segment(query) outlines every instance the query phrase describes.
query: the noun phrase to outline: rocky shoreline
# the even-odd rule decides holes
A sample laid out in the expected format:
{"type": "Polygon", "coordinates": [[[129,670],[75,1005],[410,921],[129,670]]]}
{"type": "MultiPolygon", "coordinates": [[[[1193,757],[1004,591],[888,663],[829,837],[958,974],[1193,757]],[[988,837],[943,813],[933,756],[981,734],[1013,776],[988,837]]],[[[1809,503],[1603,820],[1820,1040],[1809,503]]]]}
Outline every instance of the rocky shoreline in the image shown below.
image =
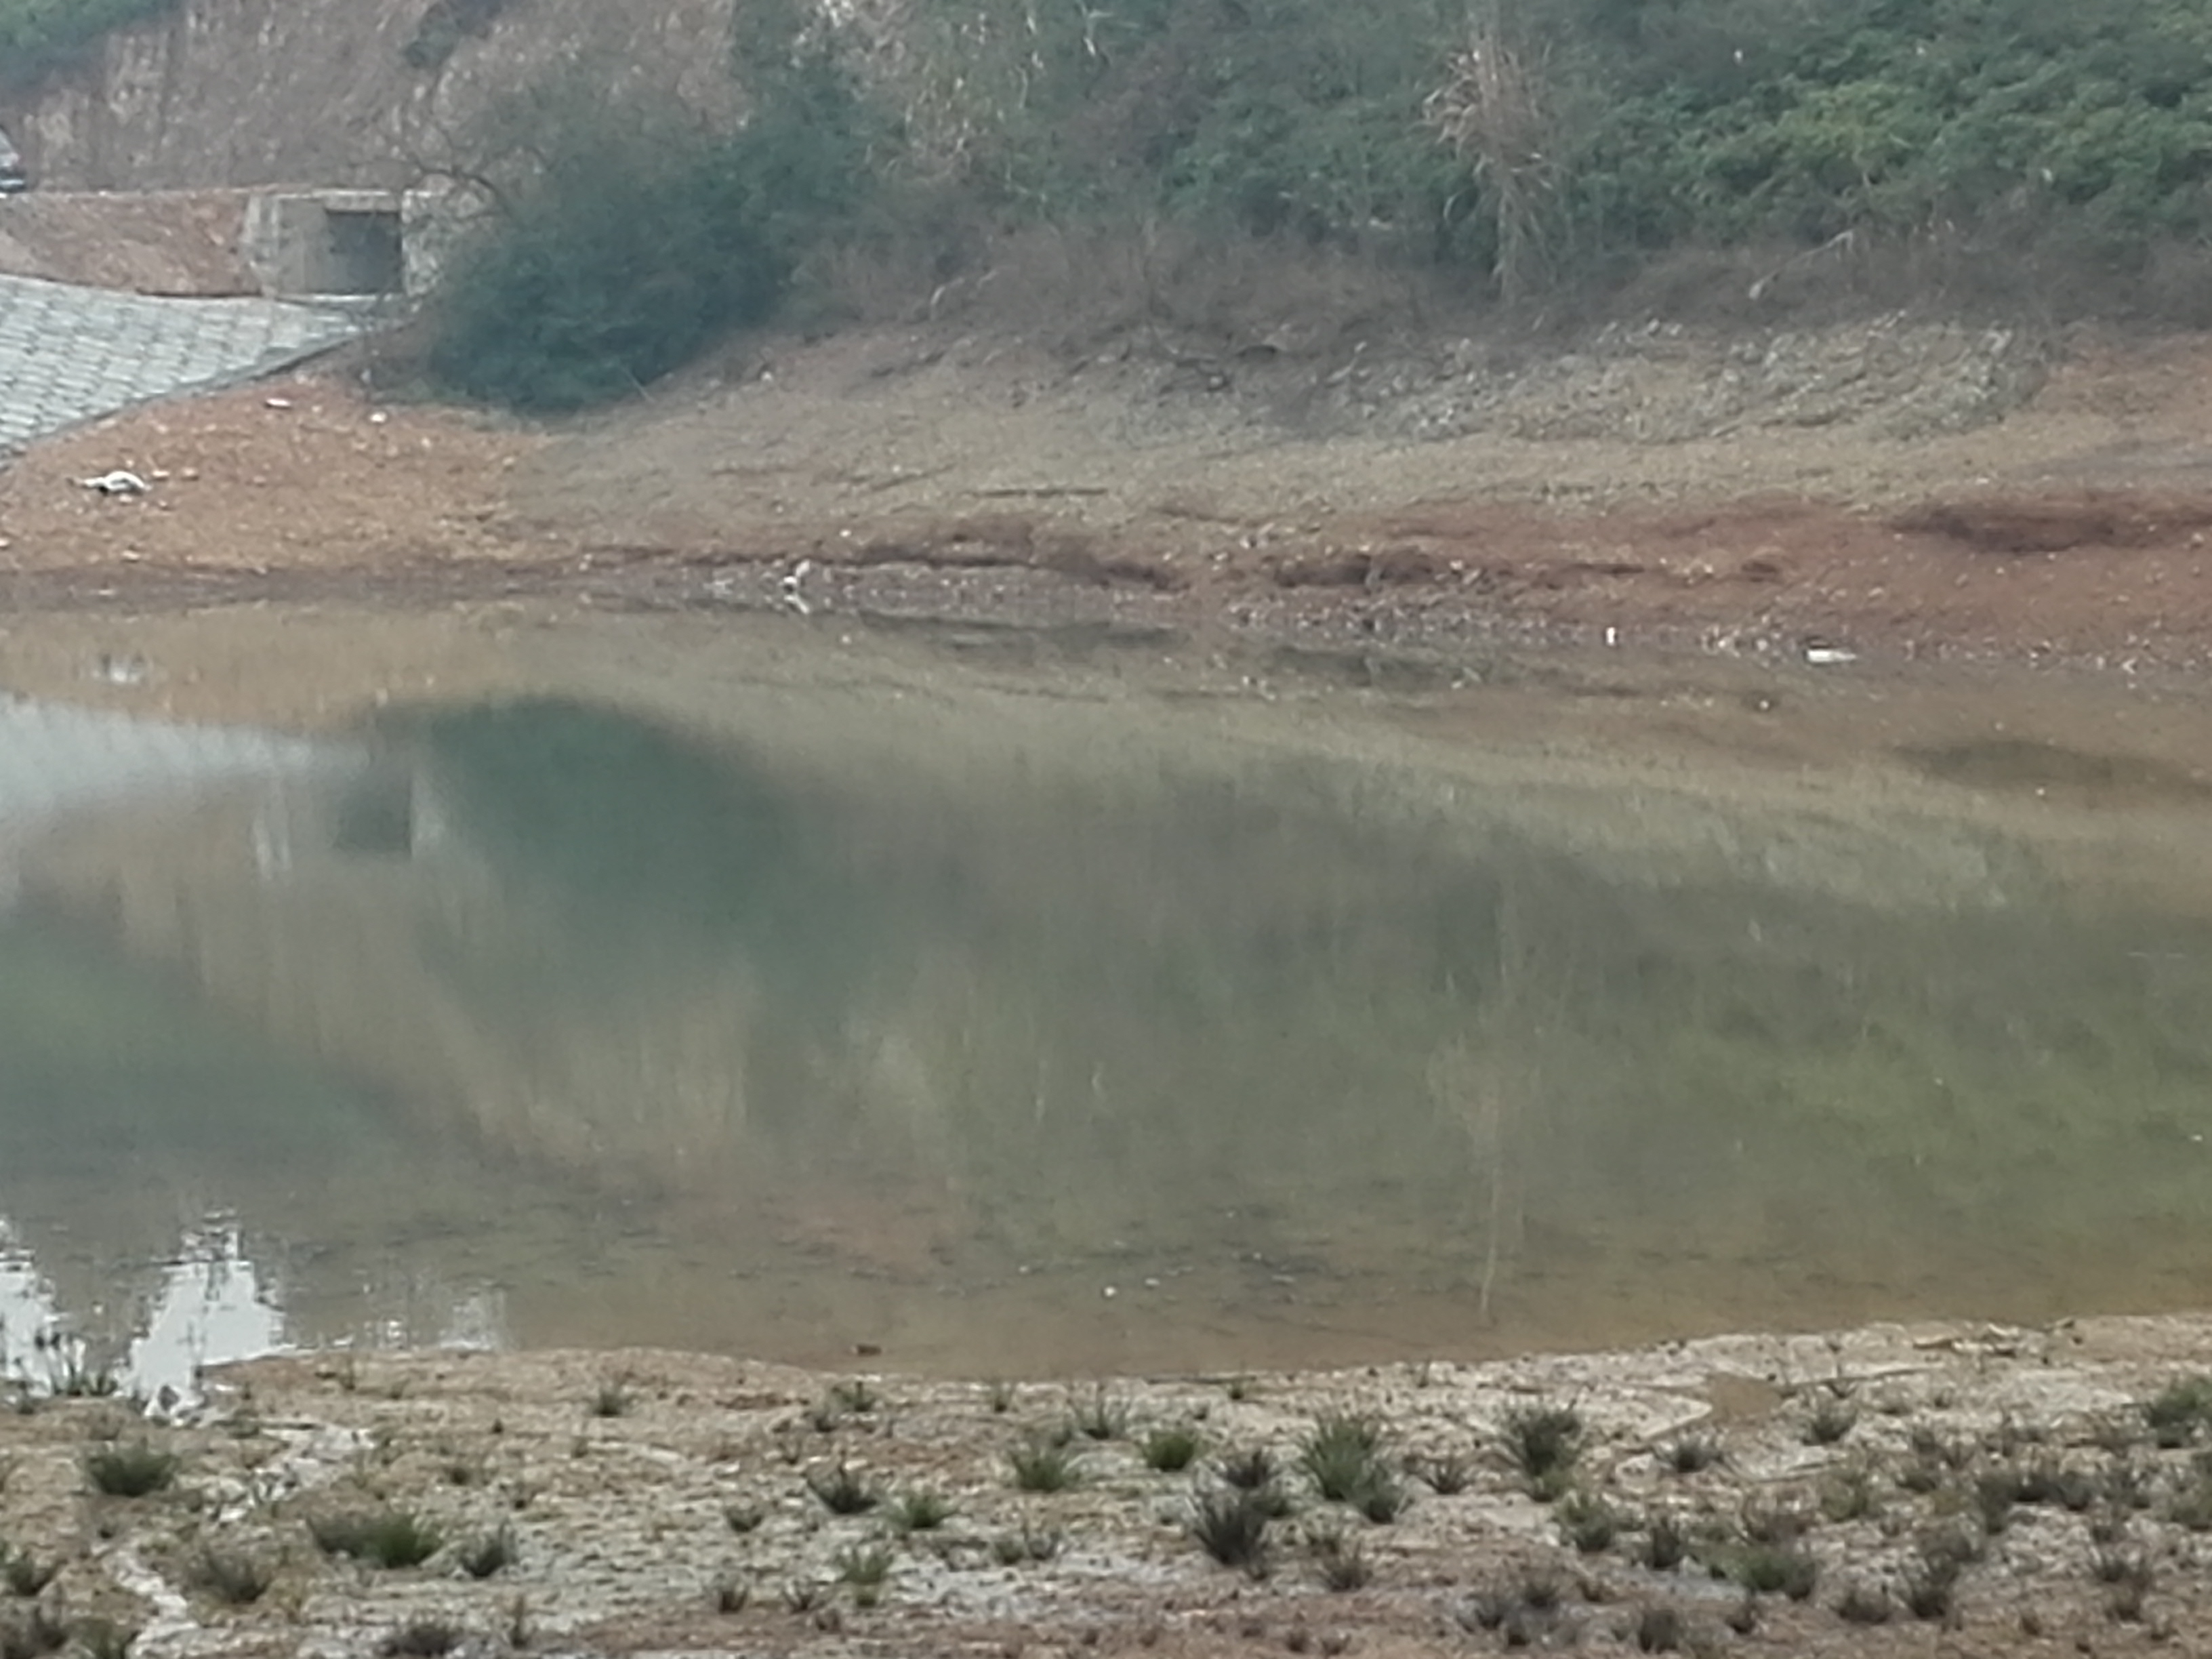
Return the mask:
{"type": "Polygon", "coordinates": [[[28,1393],[0,1424],[8,1549],[0,1635],[9,1654],[79,1650],[153,1656],[486,1652],[1440,1654],[1539,1649],[1818,1654],[2187,1651],[2212,1628],[2212,1589],[2203,1571],[2212,1485],[2199,1449],[2212,1425],[2212,1316],[2092,1319],[2035,1330],[1953,1324],[1700,1340],[1634,1352],[1247,1376],[1012,1383],[817,1372],[670,1352],[339,1353],[270,1358],[210,1372],[200,1400],[140,1408],[114,1397],[28,1393]]]}

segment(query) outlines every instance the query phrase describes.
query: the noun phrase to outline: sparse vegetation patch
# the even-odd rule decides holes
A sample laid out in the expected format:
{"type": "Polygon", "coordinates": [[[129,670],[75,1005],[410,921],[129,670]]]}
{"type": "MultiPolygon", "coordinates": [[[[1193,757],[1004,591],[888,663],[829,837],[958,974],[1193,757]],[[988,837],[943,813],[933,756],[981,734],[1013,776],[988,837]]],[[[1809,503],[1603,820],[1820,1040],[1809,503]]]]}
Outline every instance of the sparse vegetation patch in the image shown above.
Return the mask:
{"type": "Polygon", "coordinates": [[[1140,1449],[1146,1467],[1161,1473],[1179,1473],[1189,1468],[1198,1455],[1203,1442],[1194,1429],[1181,1425],[1152,1429],[1146,1436],[1140,1449]]]}
{"type": "Polygon", "coordinates": [[[1231,1487],[1201,1492],[1194,1501],[1188,1530],[1207,1553],[1222,1565],[1243,1570],[1256,1577],[1265,1572],[1268,1557],[1269,1528],[1274,1517],[1267,1504],[1254,1492],[1231,1487]]]}
{"type": "Polygon", "coordinates": [[[411,1512],[397,1508],[322,1515],[308,1520],[308,1530],[319,1549],[327,1555],[341,1555],[388,1570],[405,1569],[421,1565],[441,1549],[444,1540],[438,1528],[411,1512]]]}
{"type": "Polygon", "coordinates": [[[104,1446],[86,1455],[83,1468],[93,1489],[104,1495],[125,1498],[143,1498],[168,1487],[174,1480],[181,1464],[178,1455],[141,1440],[126,1446],[104,1446]]]}
{"type": "Polygon", "coordinates": [[[1579,1412],[1570,1407],[1544,1406],[1520,1409],[1508,1414],[1504,1425],[1505,1451],[1526,1480],[1531,1494],[1541,1501],[1553,1501],[1565,1495],[1583,1448],[1584,1425],[1579,1412]]]}
{"type": "Polygon", "coordinates": [[[834,1514],[848,1516],[861,1514],[875,1508],[883,1500],[881,1490],[842,1460],[832,1468],[810,1472],[805,1480],[808,1488],[823,1505],[834,1514]]]}
{"type": "Polygon", "coordinates": [[[255,1553],[210,1545],[202,1548],[191,1576],[192,1584],[227,1606],[245,1607],[259,1601],[274,1582],[276,1570],[270,1561],[255,1553]]]}
{"type": "Polygon", "coordinates": [[[1063,1443],[1048,1437],[1031,1437],[1007,1454],[1014,1484],[1024,1492],[1048,1492],[1062,1491],[1078,1483],[1081,1472],[1071,1450],[1063,1443]]]}

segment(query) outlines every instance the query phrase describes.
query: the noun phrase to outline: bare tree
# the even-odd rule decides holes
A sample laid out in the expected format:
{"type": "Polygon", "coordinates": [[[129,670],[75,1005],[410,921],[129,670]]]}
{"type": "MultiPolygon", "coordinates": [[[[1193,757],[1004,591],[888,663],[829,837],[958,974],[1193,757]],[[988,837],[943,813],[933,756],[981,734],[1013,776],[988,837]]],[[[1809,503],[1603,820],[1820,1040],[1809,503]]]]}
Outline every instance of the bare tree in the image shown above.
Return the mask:
{"type": "Polygon", "coordinates": [[[1472,16],[1468,45],[1450,58],[1449,79],[1425,103],[1429,123],[1472,167],[1495,226],[1497,249],[1493,274],[1502,297],[1513,303],[1540,288],[1551,266],[1558,196],[1565,171],[1558,151],[1559,124],[1547,52],[1516,43],[1498,0],[1492,0],[1472,16]]]}

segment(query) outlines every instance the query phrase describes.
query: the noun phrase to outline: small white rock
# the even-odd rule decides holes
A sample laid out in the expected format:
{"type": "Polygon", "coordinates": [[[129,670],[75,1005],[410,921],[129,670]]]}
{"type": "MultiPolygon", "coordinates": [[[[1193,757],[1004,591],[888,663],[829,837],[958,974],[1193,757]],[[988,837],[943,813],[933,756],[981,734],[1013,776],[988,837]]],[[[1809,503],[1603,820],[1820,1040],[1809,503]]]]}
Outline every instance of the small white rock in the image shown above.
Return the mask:
{"type": "Polygon", "coordinates": [[[133,495],[145,493],[149,487],[145,479],[134,472],[118,469],[99,476],[79,480],[82,486],[110,496],[133,495]]]}

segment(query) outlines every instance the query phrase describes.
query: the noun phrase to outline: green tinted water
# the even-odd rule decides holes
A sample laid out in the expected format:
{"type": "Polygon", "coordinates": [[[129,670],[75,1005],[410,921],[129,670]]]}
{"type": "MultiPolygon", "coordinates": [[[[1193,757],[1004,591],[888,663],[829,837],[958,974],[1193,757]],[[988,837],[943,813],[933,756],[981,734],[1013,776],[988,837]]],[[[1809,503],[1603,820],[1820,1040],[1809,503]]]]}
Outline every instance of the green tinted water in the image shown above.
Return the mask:
{"type": "MultiPolygon", "coordinates": [[[[1161,684],[1085,668],[943,669],[909,642],[860,640],[760,668],[733,638],[581,623],[530,641],[532,684],[509,696],[362,709],[327,776],[161,792],[27,837],[19,896],[0,923],[0,1309],[12,1334],[58,1315],[148,1374],[279,1340],[658,1344],[975,1373],[1310,1364],[1932,1315],[2019,1318],[2198,1303],[2212,1212],[2212,802],[2185,762],[2021,770],[2039,750],[1924,734],[1831,763],[1707,752],[1735,726],[1702,726],[1694,765],[1528,679],[1364,695],[1216,676],[1161,684]]],[[[1790,681],[1790,708],[1866,693],[1790,681]]],[[[1881,720],[1909,726],[1913,688],[1887,687],[1881,720]]]]}

